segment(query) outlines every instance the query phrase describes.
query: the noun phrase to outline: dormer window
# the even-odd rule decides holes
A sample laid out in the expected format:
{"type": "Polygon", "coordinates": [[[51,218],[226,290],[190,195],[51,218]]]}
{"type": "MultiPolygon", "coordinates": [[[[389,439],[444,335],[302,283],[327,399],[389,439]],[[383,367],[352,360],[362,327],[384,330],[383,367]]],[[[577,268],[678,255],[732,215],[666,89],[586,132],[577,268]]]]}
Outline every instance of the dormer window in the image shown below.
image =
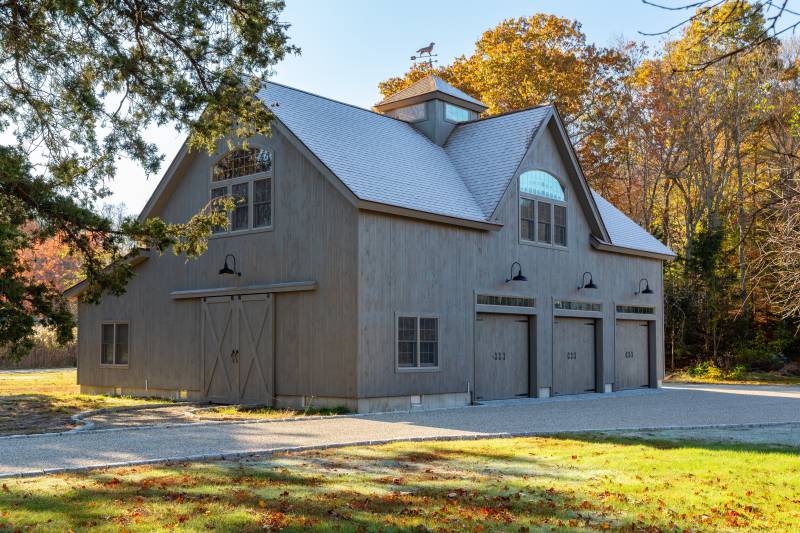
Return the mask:
{"type": "Polygon", "coordinates": [[[418,122],[426,119],[426,103],[422,102],[414,105],[403,107],[389,111],[386,114],[400,120],[407,122],[418,122]]]}
{"type": "Polygon", "coordinates": [[[445,103],[445,117],[448,121],[457,123],[464,122],[470,120],[470,113],[467,109],[447,103],[445,103]]]}
{"type": "Polygon", "coordinates": [[[220,227],[215,229],[214,233],[237,232],[258,229],[266,229],[272,227],[273,167],[273,159],[270,151],[260,148],[238,149],[230,151],[217,161],[211,169],[210,199],[228,196],[232,196],[236,202],[236,206],[230,217],[230,228],[220,227]]]}
{"type": "Polygon", "coordinates": [[[565,194],[562,185],[555,177],[548,173],[540,170],[526,171],[520,175],[519,183],[520,209],[520,239],[524,242],[552,245],[563,247],[567,246],[567,215],[565,194]]]}

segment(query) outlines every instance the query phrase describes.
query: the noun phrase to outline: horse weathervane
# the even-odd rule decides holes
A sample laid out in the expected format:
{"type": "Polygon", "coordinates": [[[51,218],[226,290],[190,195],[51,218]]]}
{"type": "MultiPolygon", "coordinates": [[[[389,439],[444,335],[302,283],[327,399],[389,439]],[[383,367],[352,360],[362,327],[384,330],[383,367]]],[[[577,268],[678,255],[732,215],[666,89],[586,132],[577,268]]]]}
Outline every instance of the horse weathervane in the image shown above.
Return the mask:
{"type": "Polygon", "coordinates": [[[433,69],[433,65],[438,61],[432,59],[439,56],[436,54],[432,54],[433,48],[435,43],[431,42],[430,44],[417,50],[415,55],[411,56],[411,60],[415,62],[420,61],[423,65],[427,64],[427,67],[431,70],[433,69]]]}

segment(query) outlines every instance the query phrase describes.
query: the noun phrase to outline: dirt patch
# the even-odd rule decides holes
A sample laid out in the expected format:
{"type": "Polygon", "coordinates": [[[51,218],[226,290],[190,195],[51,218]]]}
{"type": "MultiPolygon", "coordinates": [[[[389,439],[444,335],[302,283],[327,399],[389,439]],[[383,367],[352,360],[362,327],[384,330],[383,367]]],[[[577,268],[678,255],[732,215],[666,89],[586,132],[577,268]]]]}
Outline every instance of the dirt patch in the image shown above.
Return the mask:
{"type": "Polygon", "coordinates": [[[202,421],[191,413],[198,408],[198,404],[179,404],[166,407],[145,407],[133,409],[114,410],[98,413],[85,418],[94,424],[91,429],[127,428],[141,426],[184,424],[196,423],[202,421]]]}

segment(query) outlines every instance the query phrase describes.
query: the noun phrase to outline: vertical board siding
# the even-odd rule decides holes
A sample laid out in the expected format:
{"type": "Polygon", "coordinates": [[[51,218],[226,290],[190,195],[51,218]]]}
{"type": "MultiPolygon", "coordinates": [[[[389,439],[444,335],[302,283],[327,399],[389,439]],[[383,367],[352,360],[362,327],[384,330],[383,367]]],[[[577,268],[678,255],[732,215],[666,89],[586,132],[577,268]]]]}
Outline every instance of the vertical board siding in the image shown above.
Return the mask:
{"type": "MultiPolygon", "coordinates": [[[[597,251],[590,245],[590,226],[577,199],[573,181],[550,131],[545,131],[531,147],[519,168],[519,173],[534,169],[544,170],[560,178],[567,194],[568,250],[523,244],[519,240],[517,175],[512,181],[496,212],[497,219],[505,224],[502,230],[486,232],[425,222],[372,212],[361,212],[359,220],[359,397],[464,392],[474,381],[474,292],[505,293],[536,298],[537,316],[535,321],[536,367],[530,372],[538,378],[537,387],[552,387],[553,299],[586,300],[602,302],[604,319],[598,320],[603,383],[614,383],[615,303],[623,302],[656,307],[656,320],[663,322],[661,261],[597,251]],[[431,313],[440,316],[440,371],[425,373],[399,373],[395,371],[394,318],[396,311],[431,313]],[[511,264],[519,260],[528,281],[505,283],[511,264]],[[583,271],[591,271],[599,290],[577,290],[583,271]],[[638,280],[647,277],[655,294],[634,296],[638,280]]],[[[661,325],[656,342],[659,380],[663,375],[663,329],[661,325]]]]}
{"type": "MultiPolygon", "coordinates": [[[[196,300],[175,301],[169,296],[172,291],[316,279],[319,288],[312,292],[275,294],[275,319],[276,395],[355,396],[357,280],[357,210],[284,138],[276,132],[270,139],[255,139],[252,144],[270,147],[274,154],[273,230],[210,239],[208,251],[197,259],[187,261],[170,253],[141,263],[123,297],[105,297],[99,305],[80,304],[79,355],[79,382],[84,385],[138,388],[156,388],[174,390],[200,390],[200,303],[196,300]],[[102,320],[127,320],[131,322],[130,368],[99,368],[99,325],[102,320]],[[242,278],[222,277],[217,274],[227,253],[235,254],[242,278]]],[[[182,165],[184,172],[159,216],[169,221],[185,221],[208,202],[211,158],[203,152],[190,155],[191,161],[182,165]]]]}

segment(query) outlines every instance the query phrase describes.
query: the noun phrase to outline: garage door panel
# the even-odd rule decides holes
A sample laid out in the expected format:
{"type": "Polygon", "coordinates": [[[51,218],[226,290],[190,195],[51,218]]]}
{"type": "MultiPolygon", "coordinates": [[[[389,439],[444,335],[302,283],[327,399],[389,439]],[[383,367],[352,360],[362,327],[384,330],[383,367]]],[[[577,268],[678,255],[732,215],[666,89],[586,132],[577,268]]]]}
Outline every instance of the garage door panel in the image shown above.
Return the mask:
{"type": "Polygon", "coordinates": [[[475,351],[476,357],[475,380],[475,397],[480,400],[503,399],[528,395],[528,367],[529,361],[528,318],[513,315],[479,314],[475,325],[475,351]]]}
{"type": "Polygon", "coordinates": [[[595,320],[580,318],[570,318],[558,317],[554,322],[553,355],[553,395],[579,394],[596,391],[596,376],[595,371],[596,359],[595,320]]]}
{"type": "Polygon", "coordinates": [[[619,390],[649,387],[649,325],[648,321],[618,320],[616,324],[615,345],[615,388],[619,390]]]}

